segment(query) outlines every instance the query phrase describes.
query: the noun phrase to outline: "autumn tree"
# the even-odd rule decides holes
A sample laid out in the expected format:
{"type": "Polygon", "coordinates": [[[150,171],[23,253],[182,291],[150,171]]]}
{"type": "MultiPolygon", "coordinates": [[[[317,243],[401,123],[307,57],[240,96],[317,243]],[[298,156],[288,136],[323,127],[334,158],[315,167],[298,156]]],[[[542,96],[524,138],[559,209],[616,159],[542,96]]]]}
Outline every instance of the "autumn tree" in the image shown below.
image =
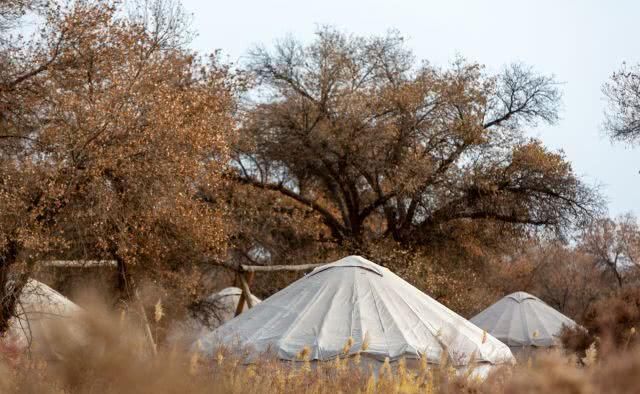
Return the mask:
{"type": "Polygon", "coordinates": [[[588,308],[595,302],[614,291],[617,285],[607,275],[603,275],[603,271],[590,255],[585,253],[579,249],[565,245],[556,245],[544,245],[538,256],[537,267],[533,282],[532,291],[552,307],[576,320],[580,319],[588,308]]]}
{"type": "Polygon", "coordinates": [[[2,49],[3,68],[0,79],[0,289],[6,289],[1,298],[0,333],[5,329],[22,285],[39,260],[50,258],[89,259],[112,259],[118,262],[119,287],[124,297],[129,295],[132,268],[147,275],[169,276],[173,284],[189,293],[194,285],[176,274],[188,261],[217,255],[223,250],[225,240],[219,205],[215,207],[200,198],[200,189],[216,191],[227,159],[226,137],[233,129],[232,113],[233,107],[232,82],[227,69],[213,57],[205,63],[184,46],[189,22],[178,4],[166,1],[144,2],[125,13],[119,2],[73,1],[67,7],[47,9],[41,33],[20,43],[8,43],[2,49]]]}
{"type": "Polygon", "coordinates": [[[280,41],[272,50],[260,47],[250,52],[248,69],[256,78],[257,88],[246,98],[239,141],[233,148],[237,184],[253,188],[261,199],[269,198],[273,207],[289,206],[279,214],[274,207],[268,214],[292,219],[291,208],[316,219],[319,228],[306,226],[304,231],[312,231],[317,239],[330,239],[338,245],[356,245],[355,250],[372,240],[391,239],[402,245],[432,245],[457,233],[468,238],[488,237],[498,244],[496,234],[526,231],[533,228],[561,231],[591,215],[599,206],[598,195],[577,177],[561,152],[549,151],[541,142],[524,136],[528,127],[557,121],[560,93],[553,77],[539,75],[525,65],[509,65],[499,74],[488,74],[481,65],[457,60],[447,69],[416,61],[397,33],[367,38],[346,35],[331,28],[321,28],[312,44],[305,45],[291,38],[280,41]]]}
{"type": "MultiPolygon", "coordinates": [[[[600,259],[586,250],[580,237],[573,238],[567,242],[543,235],[539,237],[530,237],[515,244],[497,254],[486,256],[487,263],[481,276],[484,294],[493,295],[491,299],[476,297],[480,305],[475,308],[476,313],[491,305],[498,299],[513,292],[524,291],[535,295],[554,308],[580,323],[587,312],[594,304],[618,291],[619,287],[618,282],[607,266],[601,263],[600,259]]],[[[632,276],[625,277],[630,280],[632,276]]]]}

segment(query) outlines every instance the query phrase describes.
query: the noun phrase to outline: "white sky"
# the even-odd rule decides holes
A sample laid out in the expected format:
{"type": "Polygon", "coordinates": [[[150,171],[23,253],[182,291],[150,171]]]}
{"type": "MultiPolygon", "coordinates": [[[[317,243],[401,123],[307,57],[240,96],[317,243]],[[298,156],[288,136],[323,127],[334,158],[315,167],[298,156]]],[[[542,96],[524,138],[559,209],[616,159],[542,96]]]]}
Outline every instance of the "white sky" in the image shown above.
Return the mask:
{"type": "Polygon", "coordinates": [[[381,1],[377,0],[319,0],[312,2],[288,0],[229,0],[223,1],[183,0],[184,7],[193,14],[194,27],[198,34],[192,45],[196,49],[207,53],[220,48],[229,60],[236,62],[255,44],[270,44],[289,33],[306,42],[311,41],[317,25],[330,24],[348,33],[360,35],[383,34],[390,29],[398,29],[407,39],[407,45],[417,57],[445,67],[457,54],[486,65],[489,70],[498,70],[504,65],[515,61],[532,65],[539,72],[555,75],[563,84],[563,108],[558,125],[541,127],[530,134],[542,139],[549,147],[563,150],[579,175],[589,184],[599,184],[609,204],[610,214],[615,215],[631,211],[640,216],[640,147],[634,150],[619,144],[612,145],[601,129],[605,104],[600,87],[624,60],[629,63],[640,62],[640,26],[637,22],[640,6],[639,1],[544,0],[521,2],[502,0],[381,1]]]}

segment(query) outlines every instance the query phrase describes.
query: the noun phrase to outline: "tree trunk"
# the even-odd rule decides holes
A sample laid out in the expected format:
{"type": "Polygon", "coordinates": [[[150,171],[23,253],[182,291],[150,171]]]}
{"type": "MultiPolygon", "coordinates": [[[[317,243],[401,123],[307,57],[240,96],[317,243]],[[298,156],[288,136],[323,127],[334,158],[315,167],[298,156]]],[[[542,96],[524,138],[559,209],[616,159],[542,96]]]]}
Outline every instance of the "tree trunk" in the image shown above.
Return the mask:
{"type": "Polygon", "coordinates": [[[619,289],[623,287],[623,278],[619,271],[616,267],[612,267],[612,270],[615,277],[617,281],[619,289]]]}
{"type": "Polygon", "coordinates": [[[118,254],[116,249],[112,248],[112,254],[116,261],[117,276],[116,289],[118,293],[117,302],[130,301],[137,305],[141,319],[141,324],[143,325],[152,355],[157,356],[157,346],[151,330],[151,328],[144,306],[140,297],[136,286],[132,279],[129,275],[128,268],[126,261],[118,254]]]}
{"type": "Polygon", "coordinates": [[[116,251],[114,255],[116,262],[117,277],[116,281],[116,285],[117,297],[118,301],[129,300],[132,298],[132,284],[129,275],[127,264],[123,258],[119,256],[116,251]]]}
{"type": "Polygon", "coordinates": [[[27,280],[28,275],[22,275],[11,278],[10,271],[17,261],[19,250],[18,242],[12,240],[9,242],[5,251],[0,257],[0,336],[4,334],[8,329],[10,320],[15,316],[18,301],[23,288],[27,280]]]}

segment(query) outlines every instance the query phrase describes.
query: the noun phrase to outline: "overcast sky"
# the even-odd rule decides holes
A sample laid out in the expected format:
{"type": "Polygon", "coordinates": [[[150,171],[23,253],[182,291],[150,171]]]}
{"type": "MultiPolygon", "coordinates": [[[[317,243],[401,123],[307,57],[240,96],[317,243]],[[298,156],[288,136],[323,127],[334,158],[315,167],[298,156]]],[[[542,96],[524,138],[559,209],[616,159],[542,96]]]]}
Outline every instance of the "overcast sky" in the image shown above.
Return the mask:
{"type": "Polygon", "coordinates": [[[270,44],[289,33],[308,43],[318,25],[330,24],[348,33],[360,35],[383,34],[390,29],[398,29],[407,39],[407,44],[419,59],[425,59],[434,64],[445,66],[457,55],[479,62],[496,71],[508,63],[521,62],[531,65],[539,72],[553,74],[562,82],[563,104],[560,121],[554,126],[546,126],[531,131],[531,135],[541,138],[549,147],[563,150],[579,175],[588,183],[601,185],[612,216],[631,211],[640,216],[640,147],[634,150],[619,144],[612,144],[602,131],[603,113],[606,104],[600,87],[624,61],[631,63],[640,62],[640,25],[636,22],[640,11],[640,1],[561,1],[457,0],[423,1],[335,0],[300,1],[286,0],[184,0],[184,7],[193,14],[197,36],[193,43],[195,49],[206,52],[221,49],[230,61],[239,62],[248,49],[257,44],[270,44]]]}

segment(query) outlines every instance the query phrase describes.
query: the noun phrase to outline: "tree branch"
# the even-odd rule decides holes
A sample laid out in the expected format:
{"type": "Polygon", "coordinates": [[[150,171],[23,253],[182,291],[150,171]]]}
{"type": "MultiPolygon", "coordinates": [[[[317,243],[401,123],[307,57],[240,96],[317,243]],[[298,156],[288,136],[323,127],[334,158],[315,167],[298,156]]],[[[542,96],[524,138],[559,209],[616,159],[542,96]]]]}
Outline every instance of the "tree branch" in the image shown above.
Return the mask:
{"type": "Polygon", "coordinates": [[[286,196],[299,203],[311,208],[322,216],[325,223],[338,237],[342,238],[350,231],[341,223],[325,208],[319,204],[285,187],[281,184],[265,183],[257,181],[251,178],[236,176],[234,179],[240,183],[263,189],[276,191],[286,196]]]}

